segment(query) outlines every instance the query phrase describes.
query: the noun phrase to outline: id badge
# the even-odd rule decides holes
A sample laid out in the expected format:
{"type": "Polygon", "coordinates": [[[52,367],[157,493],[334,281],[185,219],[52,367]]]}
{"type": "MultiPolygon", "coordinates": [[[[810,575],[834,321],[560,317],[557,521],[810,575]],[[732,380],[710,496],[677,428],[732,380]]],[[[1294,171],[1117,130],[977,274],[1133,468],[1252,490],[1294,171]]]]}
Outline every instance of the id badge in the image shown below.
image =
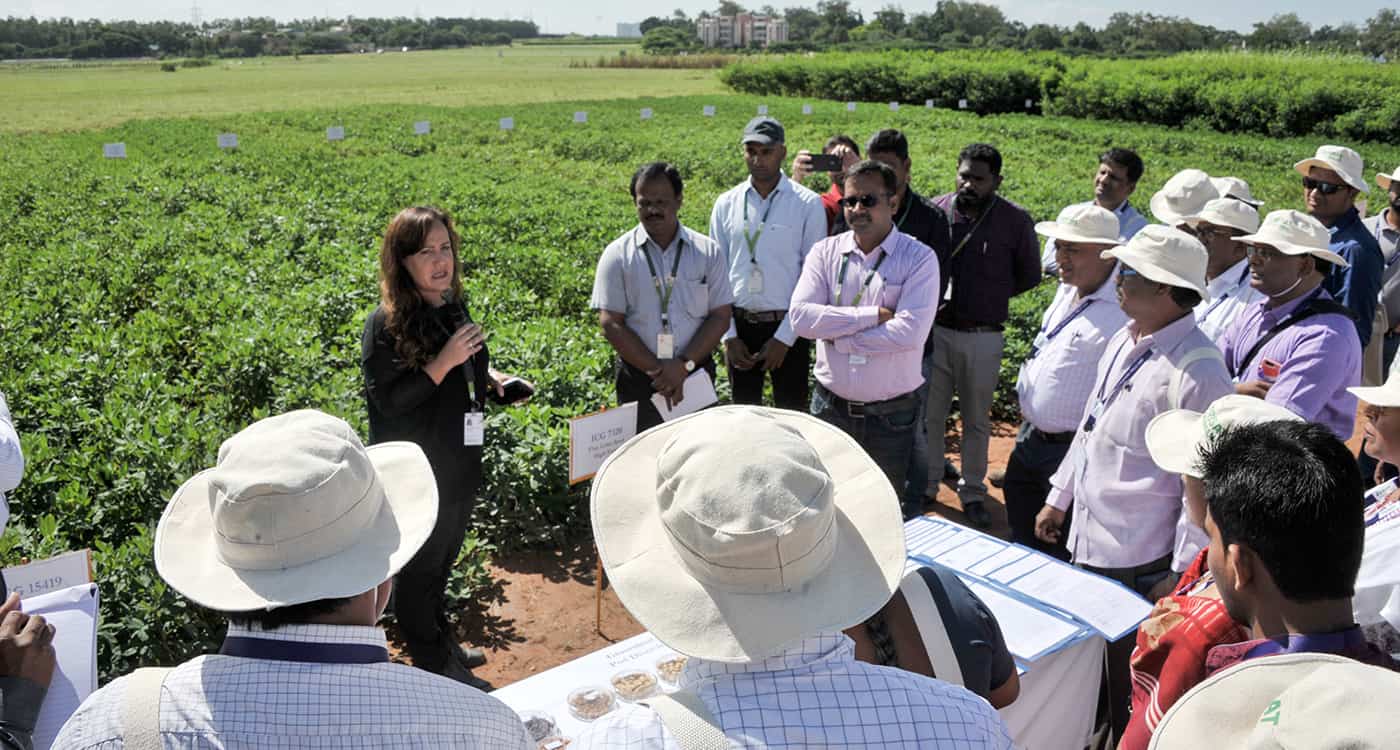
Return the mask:
{"type": "Polygon", "coordinates": [[[952,298],[953,292],[954,283],[952,278],[949,278],[947,286],[943,298],[944,302],[950,302],[952,298]]]}
{"type": "Polygon", "coordinates": [[[663,331],[657,334],[656,349],[656,356],[663,360],[674,358],[674,335],[666,331],[663,331]]]}
{"type": "Polygon", "coordinates": [[[484,413],[479,411],[470,411],[464,414],[464,446],[482,446],[484,442],[484,413]]]}
{"type": "Polygon", "coordinates": [[[853,366],[859,366],[867,364],[867,356],[862,354],[851,354],[849,357],[849,364],[853,366]]]}
{"type": "Polygon", "coordinates": [[[761,294],[763,291],[763,283],[764,283],[762,271],[757,266],[753,266],[748,277],[747,289],[750,294],[761,294]]]}

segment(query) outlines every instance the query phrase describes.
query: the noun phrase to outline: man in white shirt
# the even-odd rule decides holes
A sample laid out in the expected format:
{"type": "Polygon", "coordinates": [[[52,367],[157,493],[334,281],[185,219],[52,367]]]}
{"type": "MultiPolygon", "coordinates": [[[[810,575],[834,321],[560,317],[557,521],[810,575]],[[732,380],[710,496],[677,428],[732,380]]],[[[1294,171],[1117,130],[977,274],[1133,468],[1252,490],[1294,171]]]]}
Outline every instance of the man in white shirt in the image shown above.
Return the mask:
{"type": "Polygon", "coordinates": [[[1109,340],[1128,320],[1118,304],[1115,280],[1118,261],[1100,254],[1118,244],[1119,221],[1113,212],[1091,204],[1067,207],[1054,222],[1039,222],[1035,230],[1053,243],[1060,283],[1055,298],[1042,317],[1040,329],[1017,378],[1017,392],[1023,420],[1002,484],[1013,541],[1068,559],[1064,543],[1044,543],[1035,536],[1035,519],[1050,489],[1050,479],[1066,455],[1093,387],[1098,363],[1109,340]]]}
{"type": "Polygon", "coordinates": [[[1251,286],[1249,276],[1250,269],[1244,245],[1233,239],[1259,230],[1260,218],[1256,208],[1234,198],[1218,198],[1208,202],[1199,214],[1189,218],[1187,222],[1208,251],[1207,290],[1211,302],[1196,306],[1194,313],[1198,328],[1218,345],[1221,336],[1242,310],[1262,298],[1262,294],[1251,286]]]}
{"type": "MultiPolygon", "coordinates": [[[[1122,148],[1111,148],[1099,156],[1099,164],[1094,179],[1094,200],[1068,207],[1097,206],[1113,212],[1119,223],[1117,237],[1119,242],[1125,242],[1150,222],[1128,202],[1145,170],[1142,160],[1134,150],[1122,148]]],[[[1047,275],[1055,275],[1058,269],[1055,253],[1055,240],[1052,236],[1046,241],[1042,256],[1042,266],[1047,275]]]]}
{"type": "Polygon", "coordinates": [[[19,484],[23,477],[25,462],[19,437],[14,427],[12,417],[4,395],[0,391],[0,533],[3,533],[9,517],[9,507],[6,493],[13,491],[19,484]]]}
{"type": "Polygon", "coordinates": [[[842,429],[805,413],[745,406],[725,406],[675,419],[625,444],[604,463],[592,484],[591,517],[600,559],[621,600],[654,637],[688,658],[675,694],[658,696],[617,709],[592,723],[569,750],[679,750],[684,747],[809,748],[881,748],[885,750],[1010,749],[1006,726],[988,703],[965,689],[912,672],[855,661],[853,641],[841,632],[875,614],[898,589],[905,563],[905,546],[897,493],[871,457],[842,429]]]}
{"type": "Polygon", "coordinates": [[[405,442],[385,442],[366,448],[346,422],[317,411],[291,412],[255,423],[221,444],[217,465],[190,478],[178,489],[162,515],[153,545],[156,570],[168,585],[197,604],[227,614],[231,624],[219,654],[201,656],[169,670],[139,670],[94,692],[65,724],[52,747],[64,750],[120,747],[138,738],[169,747],[386,748],[433,747],[533,750],[520,718],[501,702],[449,677],[390,662],[383,631],[376,626],[389,597],[393,577],[428,538],[436,520],[438,497],[432,470],[419,446],[405,442]]]}
{"type": "Polygon", "coordinates": [[[819,195],[788,178],[780,171],[787,154],[784,129],[777,120],[761,116],[749,121],[740,140],[750,178],[721,195],[714,204],[708,231],[729,266],[729,280],[734,296],[732,323],[723,338],[734,403],[761,404],[766,372],[771,375],[775,405],[783,408],[806,411],[809,406],[809,382],[812,342],[796,337],[786,311],[808,250],[827,235],[826,213],[819,195]]]}

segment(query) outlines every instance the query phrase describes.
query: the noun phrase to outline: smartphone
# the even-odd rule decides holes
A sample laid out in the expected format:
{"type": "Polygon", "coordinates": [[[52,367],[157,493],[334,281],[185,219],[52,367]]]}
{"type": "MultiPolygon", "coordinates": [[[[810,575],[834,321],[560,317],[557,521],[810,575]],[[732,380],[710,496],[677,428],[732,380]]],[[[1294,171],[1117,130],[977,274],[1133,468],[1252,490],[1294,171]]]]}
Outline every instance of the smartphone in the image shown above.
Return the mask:
{"type": "Polygon", "coordinates": [[[821,154],[815,153],[810,156],[813,171],[824,172],[838,172],[842,171],[843,165],[843,160],[840,155],[832,154],[821,154]]]}
{"type": "Polygon", "coordinates": [[[505,380],[502,384],[505,396],[499,396],[494,389],[490,390],[489,397],[494,403],[505,405],[513,404],[523,400],[533,395],[535,390],[530,384],[518,377],[512,377],[505,380]]]}

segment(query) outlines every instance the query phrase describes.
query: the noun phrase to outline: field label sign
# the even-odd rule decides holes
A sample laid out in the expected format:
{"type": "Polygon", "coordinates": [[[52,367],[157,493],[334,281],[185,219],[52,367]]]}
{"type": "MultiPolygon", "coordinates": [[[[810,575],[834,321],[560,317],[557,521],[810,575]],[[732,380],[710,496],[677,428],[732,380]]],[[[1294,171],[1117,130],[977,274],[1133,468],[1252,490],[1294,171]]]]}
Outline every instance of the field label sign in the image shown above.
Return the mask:
{"type": "Polygon", "coordinates": [[[894,101],[889,102],[889,107],[890,111],[895,112],[899,111],[900,106],[898,101],[894,101]]]}
{"type": "Polygon", "coordinates": [[[573,121],[576,123],[586,123],[588,120],[587,111],[576,111],[573,116],[573,121]]]}
{"type": "Polygon", "coordinates": [[[812,115],[813,111],[812,105],[808,104],[804,104],[802,107],[802,115],[812,115]]]}
{"type": "Polygon", "coordinates": [[[968,109],[968,99],[959,99],[959,109],[968,109]]]}
{"type": "Polygon", "coordinates": [[[932,110],[935,106],[935,101],[932,99],[925,99],[925,107],[932,110]]]}
{"type": "Polygon", "coordinates": [[[513,117],[505,117],[499,119],[499,129],[507,131],[513,130],[515,125],[513,117]]]}
{"type": "Polygon", "coordinates": [[[653,118],[653,108],[642,108],[640,111],[640,120],[649,120],[653,118]]]}
{"type": "Polygon", "coordinates": [[[1026,99],[1025,102],[1025,108],[1030,110],[1033,106],[1033,100],[1031,99],[1026,99]]]}
{"type": "Polygon", "coordinates": [[[239,144],[237,135],[233,133],[222,133],[217,136],[217,144],[220,149],[237,149],[239,144]]]}
{"type": "Polygon", "coordinates": [[[856,102],[846,102],[846,112],[856,112],[856,102]]]}
{"type": "Polygon", "coordinates": [[[767,105],[758,105],[757,110],[757,115],[762,116],[768,116],[769,110],[767,105]]]}
{"type": "Polygon", "coordinates": [[[414,123],[413,127],[415,135],[425,135],[430,133],[430,122],[425,120],[426,121],[418,121],[414,123]]]}
{"type": "Polygon", "coordinates": [[[715,105],[705,105],[702,109],[702,115],[706,117],[711,117],[715,116],[715,105]]]}
{"type": "Polygon", "coordinates": [[[345,138],[345,131],[343,126],[332,126],[327,128],[326,133],[326,137],[328,141],[343,141],[345,138]]]}
{"type": "Polygon", "coordinates": [[[638,402],[629,402],[618,407],[571,419],[569,425],[569,481],[571,485],[587,480],[595,474],[605,460],[619,447],[636,434],[638,402]]]}
{"type": "Polygon", "coordinates": [[[50,558],[8,568],[3,571],[5,582],[10,591],[18,591],[22,599],[83,584],[92,582],[91,561],[90,551],[85,549],[66,553],[50,558]]]}
{"type": "Polygon", "coordinates": [[[112,159],[124,159],[127,157],[125,144],[120,142],[118,143],[108,143],[103,145],[103,154],[105,158],[112,159]]]}

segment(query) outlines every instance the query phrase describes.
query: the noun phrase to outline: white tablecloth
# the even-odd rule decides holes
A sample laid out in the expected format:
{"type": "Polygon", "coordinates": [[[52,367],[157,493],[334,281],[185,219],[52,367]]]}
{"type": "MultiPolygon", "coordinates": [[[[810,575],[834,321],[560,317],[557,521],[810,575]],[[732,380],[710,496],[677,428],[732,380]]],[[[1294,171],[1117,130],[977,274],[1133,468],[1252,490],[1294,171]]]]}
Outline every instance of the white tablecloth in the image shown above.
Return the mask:
{"type": "Polygon", "coordinates": [[[1082,750],[1086,745],[1092,731],[1102,673],[1105,641],[1101,636],[1093,635],[1067,648],[1040,658],[1021,679],[1021,691],[1017,700],[999,712],[1008,727],[1016,747],[1022,750],[1082,750]]]}

